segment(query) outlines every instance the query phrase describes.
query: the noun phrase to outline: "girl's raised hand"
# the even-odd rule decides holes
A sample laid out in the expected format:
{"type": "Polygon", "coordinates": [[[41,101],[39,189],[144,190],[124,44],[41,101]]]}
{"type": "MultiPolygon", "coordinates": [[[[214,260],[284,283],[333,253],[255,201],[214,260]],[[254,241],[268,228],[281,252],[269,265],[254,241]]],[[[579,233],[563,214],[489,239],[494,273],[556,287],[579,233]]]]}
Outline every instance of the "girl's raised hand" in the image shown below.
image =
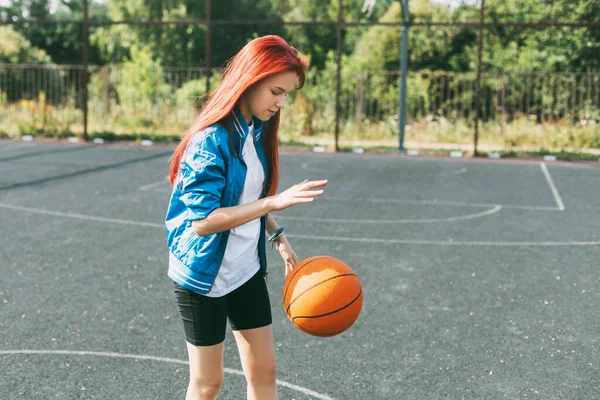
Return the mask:
{"type": "Polygon", "coordinates": [[[283,210],[291,206],[299,204],[309,203],[314,201],[314,197],[322,195],[325,191],[323,189],[317,190],[310,190],[312,189],[321,188],[326,186],[328,182],[327,180],[312,181],[306,180],[303,182],[299,183],[272,197],[271,204],[273,211],[278,211],[283,210]]]}

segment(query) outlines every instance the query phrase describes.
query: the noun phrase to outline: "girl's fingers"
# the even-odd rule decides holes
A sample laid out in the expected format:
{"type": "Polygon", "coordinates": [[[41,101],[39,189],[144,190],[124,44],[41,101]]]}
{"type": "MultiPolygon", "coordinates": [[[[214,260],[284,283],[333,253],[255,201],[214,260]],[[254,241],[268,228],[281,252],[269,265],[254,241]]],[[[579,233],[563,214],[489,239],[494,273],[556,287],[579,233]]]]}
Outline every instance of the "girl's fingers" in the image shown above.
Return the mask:
{"type": "Polygon", "coordinates": [[[322,190],[315,190],[313,191],[304,191],[296,193],[296,197],[305,197],[318,196],[323,194],[325,192],[322,190]]]}
{"type": "Polygon", "coordinates": [[[286,277],[288,273],[292,271],[293,267],[287,262],[285,264],[285,269],[286,277]]]}
{"type": "Polygon", "coordinates": [[[312,181],[303,183],[303,189],[315,188],[320,187],[326,186],[328,182],[327,180],[321,180],[319,181],[312,181]]]}
{"type": "Polygon", "coordinates": [[[314,201],[314,198],[310,197],[306,197],[308,198],[297,198],[296,200],[296,204],[299,204],[310,203],[314,201]]]}
{"type": "Polygon", "coordinates": [[[311,188],[312,187],[322,187],[327,185],[328,181],[329,180],[319,180],[321,181],[316,181],[312,182],[311,188]]]}

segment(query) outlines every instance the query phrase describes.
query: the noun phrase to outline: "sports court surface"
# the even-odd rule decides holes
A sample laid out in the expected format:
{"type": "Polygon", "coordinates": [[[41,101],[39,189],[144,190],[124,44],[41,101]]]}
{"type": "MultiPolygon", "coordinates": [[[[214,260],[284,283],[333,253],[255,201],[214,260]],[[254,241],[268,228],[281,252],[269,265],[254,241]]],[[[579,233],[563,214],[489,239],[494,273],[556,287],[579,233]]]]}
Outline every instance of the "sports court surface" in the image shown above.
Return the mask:
{"type": "MultiPolygon", "coordinates": [[[[301,258],[324,254],[342,259],[355,269],[364,287],[364,306],[357,323],[346,332],[333,338],[315,338],[302,333],[289,322],[280,303],[284,268],[276,252],[269,252],[269,278],[281,399],[365,400],[382,399],[600,399],[600,168],[596,165],[385,156],[294,153],[281,154],[282,189],[305,179],[330,179],[326,193],[313,204],[274,214],[301,258]]],[[[167,274],[167,253],[163,221],[170,189],[165,179],[172,148],[1,141],[0,147],[0,399],[183,399],[188,378],[183,330],[167,274]]],[[[245,386],[234,341],[228,332],[222,399],[245,399],[245,386]]]]}

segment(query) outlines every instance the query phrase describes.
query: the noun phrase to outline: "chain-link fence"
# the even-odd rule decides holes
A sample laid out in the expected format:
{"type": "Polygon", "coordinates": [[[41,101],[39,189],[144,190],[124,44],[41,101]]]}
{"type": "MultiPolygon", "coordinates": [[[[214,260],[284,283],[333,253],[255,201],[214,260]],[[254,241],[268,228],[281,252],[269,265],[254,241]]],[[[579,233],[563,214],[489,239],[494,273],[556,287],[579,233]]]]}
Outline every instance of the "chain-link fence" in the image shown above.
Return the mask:
{"type": "MultiPolygon", "coordinates": [[[[314,16],[312,20],[242,19],[236,14],[227,19],[212,15],[216,5],[207,0],[201,8],[203,19],[150,20],[134,18],[112,21],[89,15],[84,0],[82,20],[4,21],[4,25],[36,23],[43,24],[81,24],[82,30],[82,65],[28,65],[0,64],[0,114],[3,130],[10,135],[41,134],[60,137],[79,135],[87,139],[91,136],[142,135],[172,135],[174,140],[184,132],[202,105],[202,96],[219,82],[219,70],[213,68],[215,48],[220,40],[239,41],[241,45],[255,34],[275,33],[284,34],[283,28],[320,30],[336,38],[330,50],[334,57],[325,68],[310,70],[305,88],[293,94],[281,126],[282,139],[330,143],[338,150],[340,146],[370,143],[392,145],[397,142],[399,127],[400,70],[372,71],[342,60],[342,51],[349,41],[376,26],[399,37],[402,28],[433,30],[472,28],[483,39],[484,29],[600,29],[600,24],[592,22],[528,22],[475,20],[460,22],[405,20],[400,15],[393,21],[345,21],[343,1],[338,0],[337,19],[333,21],[314,16]],[[89,32],[122,24],[140,26],[151,34],[169,29],[202,27],[202,67],[175,67],[156,64],[142,68],[134,63],[97,67],[88,64],[89,32]],[[246,37],[235,36],[231,28],[242,26],[248,29],[246,37]]],[[[487,72],[480,53],[475,68],[459,73],[436,71],[409,70],[407,78],[406,114],[407,140],[412,144],[451,143],[459,144],[472,143],[474,129],[481,143],[505,147],[523,145],[522,137],[539,131],[538,138],[529,139],[526,144],[543,147],[600,147],[600,72],[487,72]]],[[[477,44],[479,52],[487,42],[493,46],[492,32],[477,44]]]]}

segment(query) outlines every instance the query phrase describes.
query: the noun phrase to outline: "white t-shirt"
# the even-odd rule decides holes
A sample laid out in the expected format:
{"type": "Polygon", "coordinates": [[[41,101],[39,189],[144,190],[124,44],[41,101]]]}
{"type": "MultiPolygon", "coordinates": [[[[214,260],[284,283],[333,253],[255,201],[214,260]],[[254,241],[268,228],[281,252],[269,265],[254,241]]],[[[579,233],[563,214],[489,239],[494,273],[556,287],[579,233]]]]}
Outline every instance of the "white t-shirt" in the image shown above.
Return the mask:
{"type": "MultiPolygon", "coordinates": [[[[240,287],[250,279],[260,268],[260,262],[258,252],[258,244],[261,226],[260,219],[256,219],[245,224],[230,230],[228,241],[222,262],[217,276],[210,291],[206,296],[213,297],[221,297],[240,287]]],[[[239,201],[239,205],[258,200],[262,194],[265,176],[262,165],[258,157],[254,143],[254,127],[250,125],[250,130],[242,151],[242,156],[247,166],[247,173],[243,189],[239,201]]]]}

